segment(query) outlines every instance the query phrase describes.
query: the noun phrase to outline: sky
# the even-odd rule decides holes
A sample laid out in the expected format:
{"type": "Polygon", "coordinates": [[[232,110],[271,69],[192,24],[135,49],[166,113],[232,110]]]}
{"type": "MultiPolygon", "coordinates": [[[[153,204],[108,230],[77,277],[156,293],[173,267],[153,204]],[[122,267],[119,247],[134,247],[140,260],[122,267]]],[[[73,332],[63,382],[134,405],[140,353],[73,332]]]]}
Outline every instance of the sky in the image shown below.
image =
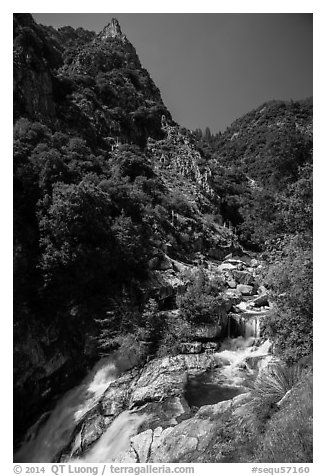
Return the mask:
{"type": "Polygon", "coordinates": [[[313,95],[313,14],[258,13],[236,14],[202,13],[197,14],[103,13],[43,13],[32,14],[36,22],[57,27],[69,25],[99,32],[114,16],[118,19],[123,32],[135,47],[142,64],[148,71],[161,92],[163,100],[170,111],[174,120],[183,126],[192,129],[209,127],[212,132],[224,131],[234,120],[267,101],[274,99],[291,100],[302,99],[313,95]]]}

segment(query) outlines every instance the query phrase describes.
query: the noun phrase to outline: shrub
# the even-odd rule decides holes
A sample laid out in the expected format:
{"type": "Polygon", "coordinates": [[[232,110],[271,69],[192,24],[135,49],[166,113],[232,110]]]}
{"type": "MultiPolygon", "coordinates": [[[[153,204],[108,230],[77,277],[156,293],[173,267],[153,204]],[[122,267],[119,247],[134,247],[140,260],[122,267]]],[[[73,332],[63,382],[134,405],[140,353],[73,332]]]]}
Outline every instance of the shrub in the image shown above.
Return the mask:
{"type": "Polygon", "coordinates": [[[309,245],[303,243],[298,239],[292,239],[282,252],[283,256],[270,267],[266,280],[269,287],[274,306],[272,311],[264,320],[265,334],[273,340],[276,352],[289,362],[294,362],[312,353],[313,289],[313,280],[312,253],[309,245]]]}
{"type": "Polygon", "coordinates": [[[217,281],[211,281],[205,271],[201,268],[196,275],[192,277],[192,281],[184,295],[178,298],[178,305],[180,309],[180,316],[186,321],[193,324],[199,324],[216,322],[222,310],[222,301],[220,294],[222,287],[217,281]]]}
{"type": "Polygon", "coordinates": [[[164,330],[162,336],[157,354],[158,354],[158,357],[163,357],[167,355],[176,355],[179,353],[178,344],[180,343],[180,339],[188,340],[193,334],[192,329],[192,325],[188,322],[182,317],[173,315],[166,318],[164,324],[164,330]]]}

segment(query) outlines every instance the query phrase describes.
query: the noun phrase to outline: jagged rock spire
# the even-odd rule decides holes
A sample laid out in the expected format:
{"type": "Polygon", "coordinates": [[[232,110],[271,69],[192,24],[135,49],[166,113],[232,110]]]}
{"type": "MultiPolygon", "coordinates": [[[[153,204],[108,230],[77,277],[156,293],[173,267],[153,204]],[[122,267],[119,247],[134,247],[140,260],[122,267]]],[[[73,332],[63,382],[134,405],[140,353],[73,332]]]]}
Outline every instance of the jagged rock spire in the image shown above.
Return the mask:
{"type": "Polygon", "coordinates": [[[116,18],[112,18],[111,22],[105,27],[99,35],[100,40],[105,40],[109,38],[119,38],[123,40],[126,38],[124,34],[122,34],[121,28],[119,23],[117,19],[116,18]]]}

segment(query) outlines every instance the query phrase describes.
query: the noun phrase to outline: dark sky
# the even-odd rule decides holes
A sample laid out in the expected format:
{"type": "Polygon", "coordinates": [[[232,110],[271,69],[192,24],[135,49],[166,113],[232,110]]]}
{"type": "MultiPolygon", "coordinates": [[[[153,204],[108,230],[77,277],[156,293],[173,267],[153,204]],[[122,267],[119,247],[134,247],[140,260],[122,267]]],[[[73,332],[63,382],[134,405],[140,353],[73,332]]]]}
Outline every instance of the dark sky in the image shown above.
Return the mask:
{"type": "Polygon", "coordinates": [[[237,118],[268,100],[275,99],[301,99],[312,95],[313,40],[312,35],[312,14],[220,14],[216,13],[202,14],[120,14],[114,13],[90,14],[65,13],[41,14],[33,14],[36,21],[45,25],[82,27],[99,32],[114,16],[118,18],[123,31],[135,47],[142,63],[160,89],[165,103],[178,123],[192,129],[210,127],[212,132],[222,131],[237,118]]]}

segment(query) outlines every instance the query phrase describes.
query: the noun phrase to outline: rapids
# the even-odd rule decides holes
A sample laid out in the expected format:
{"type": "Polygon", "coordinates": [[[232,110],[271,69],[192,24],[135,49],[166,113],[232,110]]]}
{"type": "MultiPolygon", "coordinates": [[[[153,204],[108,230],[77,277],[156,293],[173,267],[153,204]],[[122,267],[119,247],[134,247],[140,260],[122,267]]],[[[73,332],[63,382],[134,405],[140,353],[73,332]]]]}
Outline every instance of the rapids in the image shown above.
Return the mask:
{"type": "MultiPolygon", "coordinates": [[[[112,381],[118,378],[122,372],[132,368],[132,362],[123,359],[116,354],[99,361],[80,385],[66,393],[58,402],[52,412],[42,415],[38,422],[31,427],[21,447],[14,456],[14,462],[39,463],[54,462],[60,453],[69,443],[76,427],[83,418],[97,403],[112,381]]],[[[269,354],[270,342],[266,341],[260,345],[256,345],[253,337],[246,339],[242,337],[227,339],[223,344],[221,351],[216,354],[226,363],[213,371],[209,379],[222,391],[216,401],[232,398],[235,394],[247,391],[246,383],[254,371],[245,363],[248,358],[257,359],[258,368],[263,365],[271,358],[269,354]]],[[[111,462],[120,453],[126,450],[129,446],[131,437],[135,435],[146,415],[139,415],[136,410],[125,411],[116,417],[104,433],[82,457],[73,461],[100,463],[105,462],[111,462]]],[[[203,393],[207,392],[207,387],[199,385],[197,391],[203,393]]],[[[214,398],[201,404],[213,403],[215,398],[212,394],[212,386],[209,398],[214,398]]]]}

